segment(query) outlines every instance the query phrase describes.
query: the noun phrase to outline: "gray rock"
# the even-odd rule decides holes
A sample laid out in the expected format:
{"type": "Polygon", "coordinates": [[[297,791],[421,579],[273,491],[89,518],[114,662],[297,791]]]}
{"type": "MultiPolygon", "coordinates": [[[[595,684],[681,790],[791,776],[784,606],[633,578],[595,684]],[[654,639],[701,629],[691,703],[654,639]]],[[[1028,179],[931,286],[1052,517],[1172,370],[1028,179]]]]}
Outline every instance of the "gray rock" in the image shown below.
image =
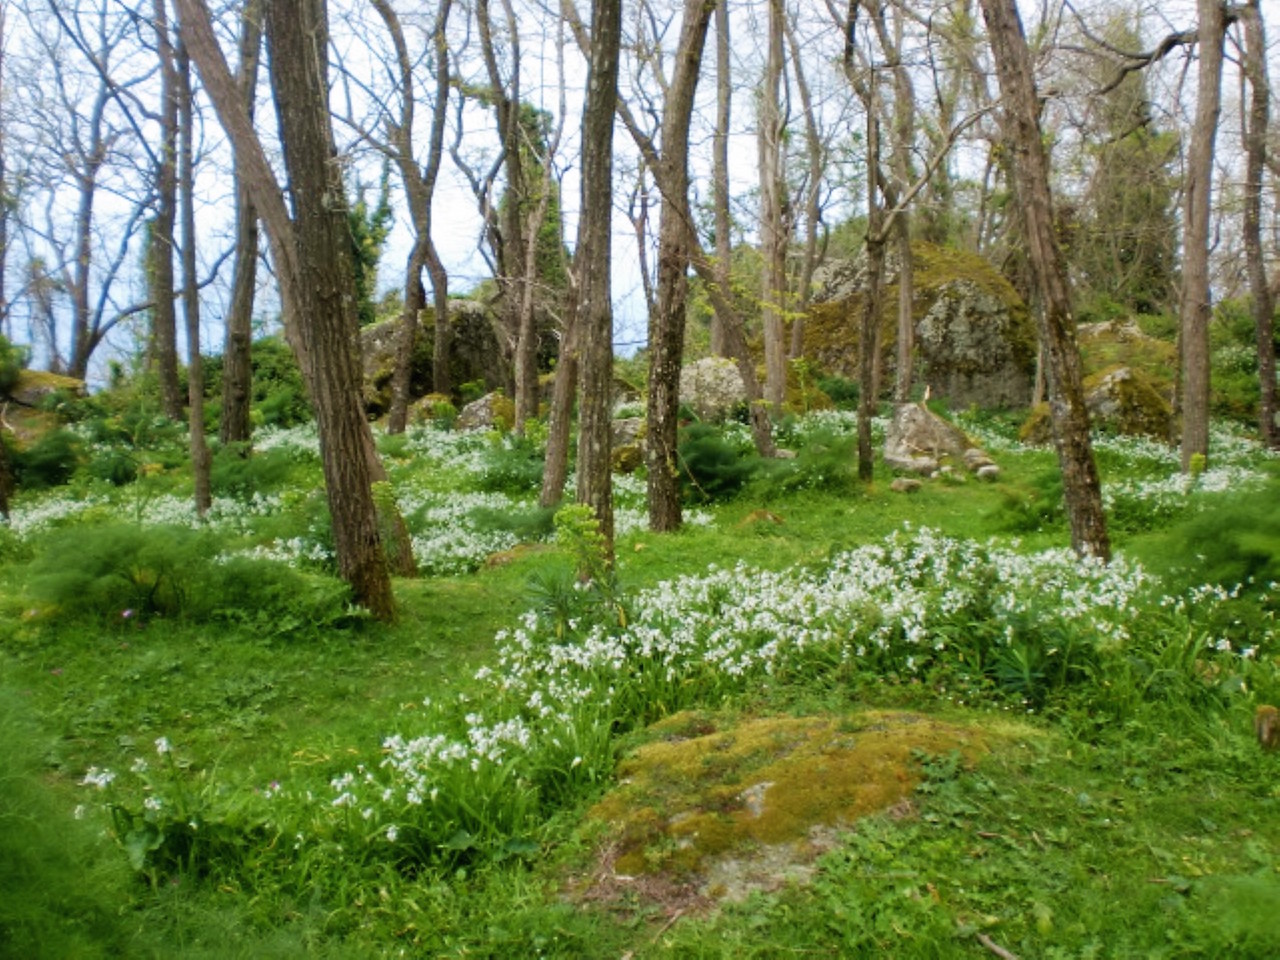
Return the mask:
{"type": "Polygon", "coordinates": [[[490,429],[498,422],[500,412],[499,407],[503,404],[510,405],[511,401],[507,400],[501,391],[495,391],[484,396],[465,406],[459,414],[456,425],[456,429],[463,430],[490,429]]]}
{"type": "Polygon", "coordinates": [[[993,482],[998,479],[1000,472],[1000,468],[994,464],[986,464],[977,469],[976,474],[978,479],[988,482],[993,482]]]}
{"type": "Polygon", "coordinates": [[[971,280],[959,279],[944,285],[931,307],[917,325],[917,345],[924,363],[924,377],[936,395],[944,397],[953,408],[974,405],[986,408],[1004,408],[1025,406],[1030,402],[1034,375],[1034,356],[1021,338],[1017,321],[1007,305],[971,280]]]}
{"type": "Polygon", "coordinates": [[[891,484],[890,489],[895,492],[902,493],[913,493],[918,491],[923,486],[923,482],[919,479],[903,477],[897,477],[891,484]]]}
{"type": "Polygon", "coordinates": [[[739,405],[746,402],[746,390],[735,363],[724,357],[707,357],[685,366],[681,372],[679,397],[680,403],[688,405],[701,420],[722,421],[739,405]]]}
{"type": "Polygon", "coordinates": [[[930,475],[938,469],[944,457],[959,458],[972,446],[965,434],[956,427],[919,404],[907,403],[896,406],[893,419],[886,433],[884,457],[887,463],[893,468],[930,475]]]}
{"type": "Polygon", "coordinates": [[[616,449],[622,447],[637,444],[646,421],[642,418],[625,418],[612,420],[612,447],[616,449]]]}

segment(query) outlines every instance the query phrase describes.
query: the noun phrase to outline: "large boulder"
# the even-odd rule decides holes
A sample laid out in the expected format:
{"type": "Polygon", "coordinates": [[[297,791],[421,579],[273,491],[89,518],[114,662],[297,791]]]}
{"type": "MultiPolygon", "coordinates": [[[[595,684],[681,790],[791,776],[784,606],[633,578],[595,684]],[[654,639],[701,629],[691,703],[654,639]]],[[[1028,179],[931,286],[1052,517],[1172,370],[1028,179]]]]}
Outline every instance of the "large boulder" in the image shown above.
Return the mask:
{"type": "Polygon", "coordinates": [[[745,386],[734,362],[724,357],[708,357],[686,365],[681,372],[679,398],[681,404],[689,406],[698,418],[707,421],[723,421],[738,407],[746,402],[747,396],[745,386]]]}
{"type": "MultiPolygon", "coordinates": [[[[1086,405],[1092,425],[1117,434],[1132,436],[1144,436],[1166,443],[1173,434],[1174,420],[1172,407],[1146,374],[1140,370],[1118,364],[1085,378],[1083,385],[1086,405]]],[[[1048,404],[1039,404],[1020,430],[1020,437],[1025,443],[1044,444],[1053,440],[1048,404]]]]}
{"type": "MultiPolygon", "coordinates": [[[[1004,407],[1025,405],[1030,401],[1034,376],[1036,335],[1029,311],[1009,282],[986,260],[973,254],[920,242],[912,244],[912,257],[919,367],[915,380],[930,385],[933,394],[954,406],[1004,407]]],[[[814,280],[819,291],[804,326],[804,356],[826,371],[856,380],[859,372],[858,330],[867,278],[865,258],[831,262],[814,280]]],[[[881,361],[885,385],[893,384],[896,349],[899,258],[893,253],[887,258],[885,287],[880,322],[881,361]]]]}
{"type": "Polygon", "coordinates": [[[971,280],[958,278],[941,287],[934,301],[916,327],[917,343],[924,368],[923,377],[934,394],[945,398],[952,407],[976,406],[986,408],[1025,407],[1032,397],[1035,365],[1034,353],[1017,327],[1017,319],[1007,304],[971,280]]]}
{"type": "Polygon", "coordinates": [[[39,407],[50,396],[60,393],[79,398],[88,396],[85,381],[75,378],[49,372],[24,369],[18,375],[16,382],[9,392],[7,399],[22,406],[33,408],[39,407]]]}
{"type": "Polygon", "coordinates": [[[884,457],[887,464],[893,469],[922,474],[931,474],[938,470],[944,460],[964,460],[966,451],[974,446],[960,429],[919,404],[908,403],[897,406],[886,434],[884,457]]]}

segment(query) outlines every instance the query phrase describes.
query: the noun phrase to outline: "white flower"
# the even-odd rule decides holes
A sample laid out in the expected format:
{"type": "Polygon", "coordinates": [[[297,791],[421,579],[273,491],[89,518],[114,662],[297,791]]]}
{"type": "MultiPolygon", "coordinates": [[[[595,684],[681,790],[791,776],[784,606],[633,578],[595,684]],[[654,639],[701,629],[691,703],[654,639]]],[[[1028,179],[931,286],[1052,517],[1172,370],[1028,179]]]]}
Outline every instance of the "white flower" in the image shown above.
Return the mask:
{"type": "Polygon", "coordinates": [[[91,767],[87,772],[80,785],[89,786],[93,786],[99,789],[104,789],[115,779],[116,774],[108,769],[100,769],[96,767],[91,767]]]}
{"type": "Polygon", "coordinates": [[[165,736],[161,736],[155,740],[155,747],[158,755],[163,755],[171,753],[172,749],[172,745],[169,739],[165,736]]]}
{"type": "Polygon", "coordinates": [[[148,810],[155,811],[161,810],[162,802],[159,798],[153,796],[149,796],[144,799],[143,804],[144,808],[148,810]]]}
{"type": "Polygon", "coordinates": [[[388,842],[395,842],[398,837],[398,830],[395,824],[390,824],[386,830],[386,838],[388,842]]]}

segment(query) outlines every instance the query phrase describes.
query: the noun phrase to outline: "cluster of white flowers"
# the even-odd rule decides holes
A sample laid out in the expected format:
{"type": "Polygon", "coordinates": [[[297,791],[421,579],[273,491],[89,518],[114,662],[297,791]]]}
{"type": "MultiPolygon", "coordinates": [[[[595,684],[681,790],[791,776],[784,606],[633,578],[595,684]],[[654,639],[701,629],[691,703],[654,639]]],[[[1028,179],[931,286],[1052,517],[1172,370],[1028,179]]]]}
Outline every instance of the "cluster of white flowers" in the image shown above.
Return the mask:
{"type": "MultiPolygon", "coordinates": [[[[53,528],[66,521],[96,507],[108,505],[110,501],[105,496],[89,495],[73,499],[65,494],[34,499],[25,498],[12,507],[7,523],[11,532],[24,539],[53,528]]],[[[7,524],[4,519],[0,517],[0,524],[7,524]]]]}
{"type": "Polygon", "coordinates": [[[267,426],[256,429],[253,436],[253,448],[259,452],[282,449],[288,451],[295,460],[302,461],[318,458],[320,454],[317,426],[313,421],[287,428],[267,426]]]}
{"type": "MultiPolygon", "coordinates": [[[[948,628],[983,619],[993,622],[995,642],[1012,635],[1013,624],[1052,622],[1094,637],[1100,645],[1124,644],[1138,615],[1138,597],[1149,581],[1140,568],[1124,561],[1082,562],[1066,549],[1025,555],[1006,548],[953,539],[926,529],[845,553],[823,570],[760,571],[740,565],[664,582],[635,596],[625,627],[592,626],[583,633],[560,637],[550,620],[530,610],[514,629],[499,633],[500,652],[494,668],[481,668],[475,679],[492,691],[482,697],[488,713],[468,712],[464,737],[432,732],[412,737],[395,734],[384,741],[386,777],[375,784],[381,803],[419,805],[460,768],[476,771],[532,750],[559,747],[586,705],[608,714],[619,696],[673,693],[692,682],[738,683],[819,662],[829,663],[889,655],[900,672],[919,671],[948,645],[948,628]]],[[[339,796],[356,788],[345,779],[334,787],[339,796]]]]}

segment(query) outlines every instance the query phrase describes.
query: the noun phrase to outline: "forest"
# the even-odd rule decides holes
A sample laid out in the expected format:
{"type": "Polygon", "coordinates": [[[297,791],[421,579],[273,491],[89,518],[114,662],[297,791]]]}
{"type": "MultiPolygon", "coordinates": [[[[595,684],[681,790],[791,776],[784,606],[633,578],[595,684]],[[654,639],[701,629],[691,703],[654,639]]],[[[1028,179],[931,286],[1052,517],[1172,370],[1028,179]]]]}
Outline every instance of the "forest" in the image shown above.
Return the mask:
{"type": "Polygon", "coordinates": [[[11,957],[1272,957],[1280,954],[1280,439],[1274,322],[1280,290],[1280,124],[1272,117],[1276,14],[1257,0],[1125,7],[1085,0],[626,0],[445,0],[417,5],[391,0],[0,0],[0,951],[11,957]]]}

